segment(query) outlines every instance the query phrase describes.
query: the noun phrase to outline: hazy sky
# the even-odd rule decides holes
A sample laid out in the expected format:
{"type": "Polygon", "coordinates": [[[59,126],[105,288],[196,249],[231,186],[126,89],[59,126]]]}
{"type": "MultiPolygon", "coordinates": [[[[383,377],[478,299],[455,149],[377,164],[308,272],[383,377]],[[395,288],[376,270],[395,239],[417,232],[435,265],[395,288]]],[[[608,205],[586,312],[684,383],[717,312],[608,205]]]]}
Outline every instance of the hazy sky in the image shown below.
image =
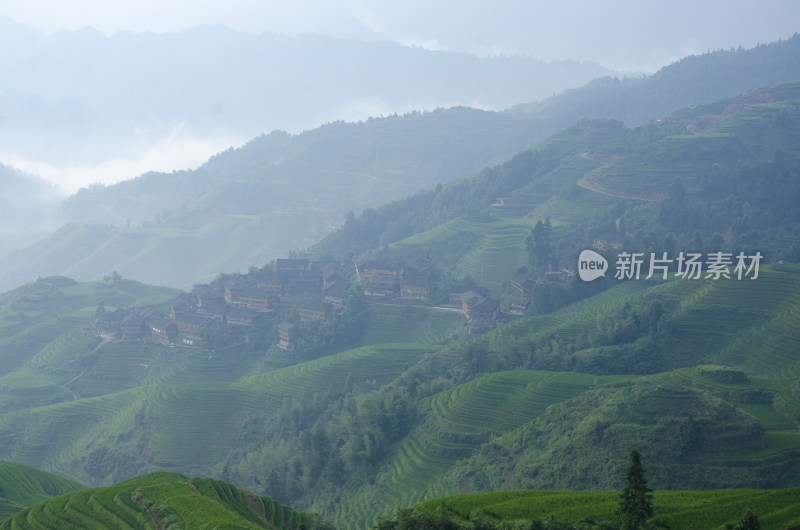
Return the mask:
{"type": "Polygon", "coordinates": [[[741,45],[745,47],[789,37],[800,29],[800,2],[795,0],[725,1],[682,0],[660,1],[636,0],[496,0],[489,2],[454,0],[417,0],[389,1],[367,0],[225,0],[69,0],[2,0],[0,14],[50,32],[62,27],[74,30],[89,25],[110,35],[121,30],[158,32],[177,31],[200,24],[219,23],[240,31],[255,33],[274,31],[290,34],[313,32],[342,37],[384,39],[431,48],[482,54],[519,53],[543,59],[571,59],[596,61],[614,69],[651,72],[688,54],[741,45]]]}

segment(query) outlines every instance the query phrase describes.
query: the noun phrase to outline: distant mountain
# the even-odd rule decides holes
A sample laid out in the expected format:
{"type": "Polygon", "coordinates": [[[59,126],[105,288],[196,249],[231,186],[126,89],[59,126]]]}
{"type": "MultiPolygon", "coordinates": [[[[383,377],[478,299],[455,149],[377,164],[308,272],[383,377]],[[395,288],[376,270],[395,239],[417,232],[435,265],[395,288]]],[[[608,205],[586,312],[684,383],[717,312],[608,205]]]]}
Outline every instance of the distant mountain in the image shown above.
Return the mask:
{"type": "Polygon", "coordinates": [[[122,32],[109,37],[90,28],[44,34],[4,18],[0,23],[4,46],[0,51],[0,141],[4,151],[57,164],[100,161],[133,154],[177,131],[193,139],[229,137],[249,138],[274,129],[298,131],[341,118],[353,119],[401,111],[457,105],[504,108],[522,101],[538,100],[612,72],[595,64],[570,61],[547,62],[525,57],[480,58],[465,54],[431,51],[385,42],[366,42],[311,35],[292,37],[269,33],[257,35],[239,33],[222,26],[200,26],[178,33],[159,34],[122,32]]]}
{"type": "Polygon", "coordinates": [[[0,164],[0,233],[5,235],[37,230],[54,229],[63,221],[58,212],[59,204],[66,198],[66,193],[62,190],[33,175],[27,174],[11,167],[0,164]]]}
{"type": "Polygon", "coordinates": [[[542,121],[554,121],[606,118],[621,120],[628,126],[637,126],[686,106],[711,103],[720,99],[734,96],[760,87],[780,84],[800,79],[800,35],[796,34],[787,40],[757,46],[751,49],[739,49],[722,50],[686,57],[647,77],[631,78],[601,77],[579,88],[567,90],[560,94],[537,103],[520,104],[510,108],[508,112],[516,116],[534,115],[542,121]]]}
{"type": "MultiPolygon", "coordinates": [[[[218,154],[197,170],[149,174],[112,186],[95,186],[80,191],[64,203],[63,213],[71,220],[91,225],[84,230],[75,224],[63,230],[77,234],[85,250],[79,259],[67,248],[69,239],[57,234],[0,259],[0,271],[8,271],[0,285],[8,289],[41,275],[66,274],[82,280],[97,279],[115,270],[127,277],[183,288],[211,279],[217,272],[242,270],[309,246],[346,221],[346,215],[405,197],[422,189],[430,189],[502,161],[583,118],[603,116],[638,124],[643,120],[660,118],[684,105],[703,104],[729,95],[735,87],[744,87],[740,92],[787,80],[800,79],[800,65],[797,60],[800,36],[749,50],[722,51],[684,59],[643,80],[606,78],[532,107],[518,107],[505,112],[481,111],[462,107],[430,112],[417,112],[354,123],[336,122],[295,136],[278,131],[257,137],[243,147],[218,154]]],[[[410,233],[396,223],[389,241],[410,233]]]]}

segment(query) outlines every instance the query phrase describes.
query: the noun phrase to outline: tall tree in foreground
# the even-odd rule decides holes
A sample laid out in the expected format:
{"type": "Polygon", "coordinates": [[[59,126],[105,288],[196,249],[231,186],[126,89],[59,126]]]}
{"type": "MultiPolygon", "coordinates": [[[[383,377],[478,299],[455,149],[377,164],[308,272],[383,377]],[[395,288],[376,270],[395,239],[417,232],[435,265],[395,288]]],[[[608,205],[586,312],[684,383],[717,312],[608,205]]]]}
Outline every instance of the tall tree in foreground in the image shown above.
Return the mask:
{"type": "Polygon", "coordinates": [[[625,474],[626,483],[620,495],[619,510],[623,530],[637,530],[643,528],[648,518],[653,517],[652,496],[652,489],[648,488],[640,453],[637,449],[633,449],[630,454],[630,462],[625,474]]]}

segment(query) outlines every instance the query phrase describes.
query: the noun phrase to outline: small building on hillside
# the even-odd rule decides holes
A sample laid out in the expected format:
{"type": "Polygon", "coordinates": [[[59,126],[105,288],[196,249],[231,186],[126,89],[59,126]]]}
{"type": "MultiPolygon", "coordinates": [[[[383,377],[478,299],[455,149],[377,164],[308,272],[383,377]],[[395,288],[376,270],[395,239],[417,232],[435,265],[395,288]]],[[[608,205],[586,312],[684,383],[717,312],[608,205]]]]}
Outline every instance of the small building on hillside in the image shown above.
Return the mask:
{"type": "Polygon", "coordinates": [[[240,307],[233,307],[228,309],[225,322],[230,325],[237,326],[253,326],[256,318],[257,312],[253,310],[240,307]]]}
{"type": "Polygon", "coordinates": [[[375,278],[370,281],[362,283],[362,293],[367,297],[372,298],[385,299],[392,298],[396,295],[397,283],[393,278],[375,278]]]}
{"type": "Polygon", "coordinates": [[[211,305],[217,305],[226,303],[224,297],[219,294],[208,287],[204,286],[199,288],[194,291],[197,305],[200,307],[211,305]]]}
{"type": "Polygon", "coordinates": [[[322,274],[317,271],[305,271],[288,280],[285,289],[296,295],[311,297],[315,297],[319,295],[323,282],[322,274]]]}
{"type": "Polygon", "coordinates": [[[208,319],[200,316],[188,313],[176,313],[174,321],[178,330],[178,336],[183,344],[191,345],[198,345],[201,338],[201,333],[209,321],[208,319]],[[191,344],[187,343],[184,339],[193,339],[191,344]]]}
{"type": "Polygon", "coordinates": [[[494,325],[499,315],[499,302],[490,296],[484,296],[474,291],[470,290],[460,294],[463,315],[468,322],[479,324],[494,325]]]}
{"type": "Polygon", "coordinates": [[[284,321],[277,326],[279,339],[278,346],[285,350],[291,350],[295,348],[299,342],[300,339],[299,330],[296,326],[288,322],[284,321]]]}
{"type": "Polygon", "coordinates": [[[533,288],[535,284],[534,280],[527,276],[523,275],[517,275],[509,281],[512,293],[515,299],[525,302],[529,302],[531,299],[533,288]]]}
{"type": "Polygon", "coordinates": [[[121,338],[124,340],[135,340],[142,339],[144,334],[144,316],[138,311],[132,311],[121,321],[120,328],[121,338]]]}
{"type": "Polygon", "coordinates": [[[329,304],[320,300],[312,299],[302,299],[297,305],[298,311],[301,321],[315,320],[324,321],[328,318],[331,309],[329,304]]]}
{"type": "Polygon", "coordinates": [[[178,327],[172,322],[170,322],[160,317],[152,317],[146,320],[146,325],[150,333],[150,339],[154,342],[165,345],[175,344],[178,334],[178,327]]]}
{"type": "Polygon", "coordinates": [[[543,274],[542,279],[545,283],[565,281],[567,278],[567,272],[564,270],[560,270],[558,271],[548,271],[543,274]]]}
{"type": "Polygon", "coordinates": [[[356,263],[356,276],[358,281],[367,283],[375,281],[396,280],[401,276],[403,270],[401,265],[395,262],[377,261],[366,261],[360,265],[356,263]]]}
{"type": "Polygon", "coordinates": [[[344,308],[346,302],[347,292],[343,283],[335,283],[328,286],[323,289],[323,300],[331,304],[336,308],[344,308]]]}
{"type": "Polygon", "coordinates": [[[105,314],[98,318],[96,322],[100,337],[106,340],[115,340],[121,338],[121,326],[122,322],[130,313],[130,311],[120,308],[113,312],[105,314]]]}
{"type": "Polygon", "coordinates": [[[305,271],[311,269],[311,262],[307,259],[276,259],[274,268],[275,272],[305,271]]]}
{"type": "Polygon", "coordinates": [[[469,320],[473,323],[483,325],[495,325],[498,318],[500,305],[498,301],[491,297],[487,297],[477,304],[469,308],[469,320]]]}
{"type": "Polygon", "coordinates": [[[225,297],[229,304],[235,305],[241,308],[262,312],[268,312],[273,311],[279,308],[279,298],[277,294],[270,290],[242,285],[226,286],[225,297]]]}
{"type": "Polygon", "coordinates": [[[479,295],[483,297],[489,296],[489,290],[486,288],[475,286],[465,286],[455,286],[451,288],[449,297],[451,306],[459,308],[462,307],[462,295],[465,293],[471,292],[479,295]]]}
{"type": "Polygon", "coordinates": [[[617,234],[607,233],[608,234],[603,234],[593,239],[592,247],[600,252],[611,249],[622,249],[624,244],[623,237],[617,234]]]}
{"type": "Polygon", "coordinates": [[[266,273],[259,279],[257,287],[274,293],[279,296],[283,295],[283,287],[286,281],[285,275],[281,273],[266,273]]]}
{"type": "Polygon", "coordinates": [[[428,302],[435,286],[434,282],[427,278],[422,276],[417,276],[404,280],[400,285],[400,295],[401,299],[419,302],[428,302]]]}

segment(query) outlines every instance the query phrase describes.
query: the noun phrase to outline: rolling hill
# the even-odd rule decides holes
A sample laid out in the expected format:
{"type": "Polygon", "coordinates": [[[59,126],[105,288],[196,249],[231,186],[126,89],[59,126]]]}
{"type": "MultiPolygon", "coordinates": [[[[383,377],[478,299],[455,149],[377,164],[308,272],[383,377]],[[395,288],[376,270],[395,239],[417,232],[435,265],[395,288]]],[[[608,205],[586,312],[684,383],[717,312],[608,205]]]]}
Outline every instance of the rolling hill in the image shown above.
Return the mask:
{"type": "Polygon", "coordinates": [[[28,507],[52,497],[79,490],[85,488],[81,484],[31,467],[11,462],[0,462],[0,520],[10,517],[28,507]]]}
{"type": "Polygon", "coordinates": [[[60,529],[67,527],[79,527],[85,529],[130,528],[265,528],[275,530],[293,530],[301,528],[325,528],[315,518],[306,513],[295,511],[266,497],[256,495],[221,481],[198,478],[191,479],[175,473],[158,472],[145,475],[115,485],[92,489],[83,489],[42,501],[0,522],[0,528],[7,529],[33,528],[60,529]]]}

